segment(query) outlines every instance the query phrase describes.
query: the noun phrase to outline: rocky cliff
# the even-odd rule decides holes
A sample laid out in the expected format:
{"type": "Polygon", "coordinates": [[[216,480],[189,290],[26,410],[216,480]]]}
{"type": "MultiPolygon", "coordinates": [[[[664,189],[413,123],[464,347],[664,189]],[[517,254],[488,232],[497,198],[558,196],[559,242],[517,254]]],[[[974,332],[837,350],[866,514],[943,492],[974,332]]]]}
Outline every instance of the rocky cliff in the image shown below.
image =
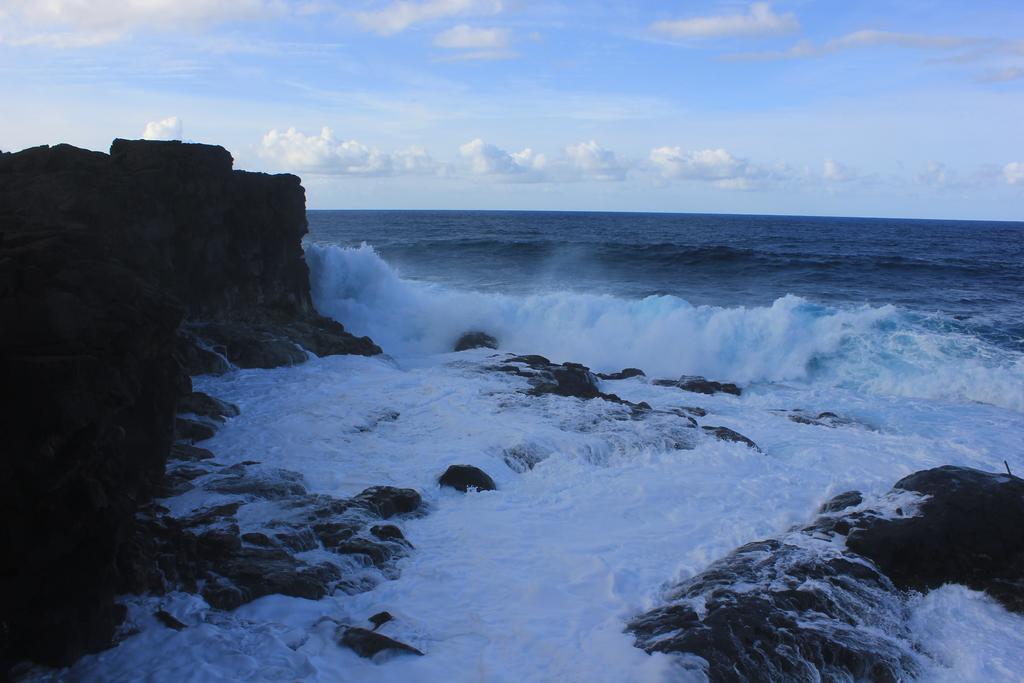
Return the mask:
{"type": "Polygon", "coordinates": [[[177,398],[190,389],[189,374],[224,364],[211,347],[242,367],[266,367],[303,361],[306,348],[318,354],[381,352],[369,339],[352,337],[340,324],[317,315],[311,304],[308,276],[300,242],[306,231],[304,192],[297,176],[235,172],[229,152],[209,145],[115,140],[108,155],[60,145],[0,155],[0,360],[4,422],[0,474],[0,664],[25,657],[59,665],[108,644],[121,617],[112,597],[136,579],[119,574],[117,557],[135,532],[134,514],[160,484],[173,434],[177,398]]]}

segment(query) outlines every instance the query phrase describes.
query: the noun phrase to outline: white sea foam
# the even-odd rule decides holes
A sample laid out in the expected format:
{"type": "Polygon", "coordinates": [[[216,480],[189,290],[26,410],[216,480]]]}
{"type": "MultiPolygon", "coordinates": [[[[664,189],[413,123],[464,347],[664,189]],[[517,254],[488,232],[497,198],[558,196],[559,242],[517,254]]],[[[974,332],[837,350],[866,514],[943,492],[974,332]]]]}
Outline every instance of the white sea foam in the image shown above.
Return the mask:
{"type": "Polygon", "coordinates": [[[497,336],[503,348],[541,353],[554,359],[579,361],[606,371],[634,365],[661,376],[695,374],[741,382],[814,381],[887,395],[986,402],[1024,412],[1024,356],[994,347],[969,335],[933,330],[893,306],[844,308],[826,307],[789,294],[766,307],[693,306],[677,296],[658,296],[636,299],[566,292],[519,296],[472,292],[404,279],[367,244],[357,248],[310,244],[306,250],[316,306],[341,321],[357,334],[368,334],[393,355],[428,354],[448,351],[462,332],[478,328],[497,336]]]}
{"type": "MultiPolygon", "coordinates": [[[[994,385],[1011,408],[1017,369],[907,327],[897,309],[830,310],[790,296],[760,309],[697,308],[667,296],[635,303],[615,298],[561,294],[520,299],[455,291],[403,280],[370,249],[309,248],[317,305],[357,332],[372,334],[395,358],[326,357],[292,368],[244,371],[196,380],[197,388],[238,404],[242,410],[205,445],[225,464],[249,460],[302,472],[312,491],[346,497],[379,483],[421,490],[429,515],[398,522],[416,549],[400,562],[401,577],[359,595],[333,595],[317,602],[271,595],[227,614],[211,610],[198,598],[180,595],[130,599],[132,625],[140,631],[114,649],[85,658],[55,678],[66,681],[286,680],[291,681],[638,681],[701,680],[700,674],[667,655],[646,655],[623,630],[628,619],[663,602],[667,585],[695,574],[743,543],[777,536],[813,518],[821,501],[850,488],[880,497],[900,478],[917,470],[945,464],[1024,471],[1024,415],[995,405],[902,397],[913,378],[924,395],[970,395],[966,383],[943,394],[940,360],[954,371],[969,359],[981,368],[1000,367],[1009,380],[994,385]],[[668,376],[692,371],[737,381],[763,380],[743,397],[694,395],[638,378],[603,384],[606,391],[661,409],[698,404],[709,411],[702,423],[733,428],[756,441],[765,453],[700,435],[691,448],[679,450],[670,424],[656,419],[625,420],[623,407],[600,400],[524,396],[522,378],[480,370],[493,351],[444,352],[461,332],[479,327],[499,335],[506,350],[583,361],[607,369],[633,365],[668,376]],[[359,624],[383,609],[397,617],[381,630],[426,652],[426,657],[398,657],[385,662],[366,661],[335,643],[333,619],[359,624]],[[495,492],[462,494],[436,486],[437,476],[450,464],[481,466],[498,482],[495,492]],[[779,408],[837,412],[854,423],[835,429],[791,422],[779,408]],[[513,471],[502,457],[513,446],[542,458],[532,470],[513,471]],[[179,633],[161,626],[151,615],[159,604],[190,626],[179,633]],[[388,410],[399,413],[397,420],[378,420],[388,410]]],[[[976,593],[949,586],[912,603],[910,631],[927,680],[1017,681],[1024,670],[1023,620],[976,593]]],[[[185,496],[168,504],[178,513],[205,502],[185,496]]]]}

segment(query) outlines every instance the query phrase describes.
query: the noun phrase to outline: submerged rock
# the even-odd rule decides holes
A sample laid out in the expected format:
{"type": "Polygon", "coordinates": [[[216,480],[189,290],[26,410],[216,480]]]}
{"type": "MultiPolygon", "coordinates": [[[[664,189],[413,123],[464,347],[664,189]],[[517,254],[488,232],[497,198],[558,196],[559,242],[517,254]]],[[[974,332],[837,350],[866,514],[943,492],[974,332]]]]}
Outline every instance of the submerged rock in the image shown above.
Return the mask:
{"type": "Polygon", "coordinates": [[[622,380],[634,377],[645,377],[645,372],[637,368],[626,368],[618,372],[612,373],[597,373],[597,377],[602,380],[622,380]]]}
{"type": "Polygon", "coordinates": [[[654,384],[661,386],[673,386],[689,392],[711,395],[718,393],[725,393],[737,396],[742,395],[742,389],[735,384],[731,383],[723,383],[706,379],[698,376],[688,376],[684,375],[677,380],[655,380],[654,384]]]}
{"type": "Polygon", "coordinates": [[[716,439],[743,444],[759,452],[762,452],[759,446],[753,441],[747,437],[729,428],[720,426],[709,426],[707,425],[702,427],[703,431],[715,437],[716,439]]]}
{"type": "Polygon", "coordinates": [[[440,485],[450,487],[466,493],[471,487],[481,491],[487,491],[496,490],[496,485],[492,478],[479,468],[468,465],[452,465],[444,472],[438,480],[440,485]]]}
{"type": "Polygon", "coordinates": [[[862,494],[858,491],[849,491],[837,495],[822,504],[818,513],[825,513],[838,512],[859,505],[863,502],[862,494]]]}
{"type": "Polygon", "coordinates": [[[473,331],[464,334],[459,338],[455,345],[453,351],[458,352],[478,348],[483,348],[498,349],[498,342],[496,338],[481,331],[473,331]]]}
{"type": "Polygon", "coordinates": [[[423,652],[413,647],[390,638],[374,631],[357,627],[339,626],[338,631],[339,643],[351,649],[361,657],[371,658],[381,652],[390,651],[423,656],[423,652]]]}

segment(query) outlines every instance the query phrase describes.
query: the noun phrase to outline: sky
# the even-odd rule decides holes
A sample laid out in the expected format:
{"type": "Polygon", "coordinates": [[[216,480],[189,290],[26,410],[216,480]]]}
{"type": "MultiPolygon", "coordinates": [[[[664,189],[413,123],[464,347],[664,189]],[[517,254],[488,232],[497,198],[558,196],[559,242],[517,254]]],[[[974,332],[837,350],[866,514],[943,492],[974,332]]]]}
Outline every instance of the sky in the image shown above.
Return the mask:
{"type": "Polygon", "coordinates": [[[620,2],[498,0],[0,0],[0,151],[61,142],[106,151],[114,137],[182,140],[224,145],[241,169],[300,174],[311,208],[398,208],[592,210],[794,214],[1024,220],[1024,3],[1019,0],[800,0],[765,2],[690,0],[620,2]]]}

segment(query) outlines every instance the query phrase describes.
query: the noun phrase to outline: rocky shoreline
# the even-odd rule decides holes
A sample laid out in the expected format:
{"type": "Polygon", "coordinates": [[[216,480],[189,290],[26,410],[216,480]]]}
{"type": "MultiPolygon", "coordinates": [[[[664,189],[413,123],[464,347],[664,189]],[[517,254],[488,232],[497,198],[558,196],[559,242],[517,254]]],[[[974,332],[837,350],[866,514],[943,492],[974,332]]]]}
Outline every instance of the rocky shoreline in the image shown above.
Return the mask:
{"type": "MultiPolygon", "coordinates": [[[[4,535],[0,661],[4,671],[25,660],[58,667],[113,644],[125,609],[114,600],[120,594],[197,593],[214,609],[229,610],[271,593],[317,600],[334,592],[361,593],[398,574],[397,561],[416,551],[403,532],[402,521],[429,512],[418,491],[400,486],[372,486],[348,498],[311,493],[299,472],[262,465],[259,452],[229,466],[201,444],[240,411],[216,397],[192,390],[192,376],[295,365],[315,356],[382,353],[370,339],[355,337],[313,308],[301,241],[306,229],[304,192],[298,178],[235,171],[225,149],[204,145],[115,140],[108,156],[63,145],[0,155],[0,304],[4,324],[0,338],[9,447],[0,474],[4,535]],[[172,512],[165,504],[190,496],[203,503],[172,512]]],[[[641,649],[701,658],[711,680],[748,680],[766,672],[779,679],[813,680],[815,675],[893,680],[915,675],[914,657],[890,636],[857,636],[881,625],[898,634],[907,618],[901,609],[905,594],[956,582],[989,594],[1010,610],[1024,613],[1024,482],[1016,476],[943,466],[904,477],[880,500],[849,492],[830,500],[811,524],[742,547],[665,592],[665,604],[623,623],[641,649]]],[[[543,356],[501,354],[499,340],[484,331],[469,331],[454,343],[453,350],[492,349],[473,370],[515,378],[524,401],[578,401],[610,407],[609,419],[649,423],[662,446],[686,451],[705,438],[735,443],[753,458],[772,454],[696,405],[661,410],[614,393],[616,382],[643,382],[675,392],[689,404],[702,395],[743,396],[743,386],[697,377],[649,380],[637,367],[600,375],[577,363],[554,363],[543,356]]],[[[430,655],[376,631],[393,617],[382,611],[363,624],[335,622],[337,643],[369,658],[383,651],[430,655]]],[[[501,491],[489,472],[454,461],[436,482],[459,491],[501,491]]],[[[790,410],[782,414],[805,428],[860,428],[854,420],[834,413],[790,410]]],[[[502,456],[511,471],[524,475],[549,454],[511,445],[502,456]]],[[[155,617],[169,629],[186,628],[174,615],[158,612],[155,617]]],[[[367,430],[400,417],[383,413],[367,430]]]]}

